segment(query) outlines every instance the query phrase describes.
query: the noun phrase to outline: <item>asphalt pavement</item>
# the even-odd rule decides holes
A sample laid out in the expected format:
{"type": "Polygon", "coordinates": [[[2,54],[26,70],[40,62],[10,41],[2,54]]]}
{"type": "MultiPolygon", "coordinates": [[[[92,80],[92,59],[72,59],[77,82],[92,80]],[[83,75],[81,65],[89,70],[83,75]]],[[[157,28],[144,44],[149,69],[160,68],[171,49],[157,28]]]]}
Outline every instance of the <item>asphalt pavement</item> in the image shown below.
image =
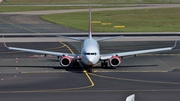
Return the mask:
{"type": "MultiPolygon", "coordinates": [[[[71,100],[80,101],[121,101],[125,101],[126,97],[132,94],[136,94],[136,101],[180,101],[179,93],[180,94],[180,72],[179,62],[180,58],[179,47],[179,42],[176,48],[172,51],[163,52],[152,54],[146,54],[140,55],[136,57],[125,57],[121,66],[117,68],[100,68],[98,65],[93,68],[93,73],[86,73],[81,67],[73,69],[74,68],[63,68],[59,66],[59,60],[55,57],[52,56],[44,57],[44,55],[13,51],[7,50],[4,46],[2,42],[0,45],[1,50],[0,51],[0,99],[3,101],[12,101],[16,100],[21,101],[30,101],[34,100],[43,101],[60,101],[73,101],[71,100]]],[[[14,14],[10,15],[0,15],[0,33],[23,33],[21,34],[34,33],[39,34],[44,32],[49,33],[71,32],[76,33],[82,32],[82,31],[61,26],[47,22],[43,21],[36,15],[33,15],[38,12],[36,12],[32,15],[28,15],[33,12],[31,12],[27,15],[18,15],[14,14]]],[[[145,49],[161,47],[173,46],[174,42],[172,39],[168,41],[162,41],[156,40],[150,41],[114,41],[102,42],[100,43],[101,53],[105,53],[127,51],[145,49]]],[[[40,49],[45,50],[71,52],[60,42],[56,41],[48,43],[45,39],[44,41],[40,38],[38,38],[42,40],[41,42],[18,42],[14,41],[10,43],[6,43],[10,46],[25,48],[40,49]]],[[[74,53],[79,53],[81,44],[78,42],[65,42],[66,45],[69,46],[74,53]]],[[[15,38],[11,40],[20,40],[15,38]]]]}

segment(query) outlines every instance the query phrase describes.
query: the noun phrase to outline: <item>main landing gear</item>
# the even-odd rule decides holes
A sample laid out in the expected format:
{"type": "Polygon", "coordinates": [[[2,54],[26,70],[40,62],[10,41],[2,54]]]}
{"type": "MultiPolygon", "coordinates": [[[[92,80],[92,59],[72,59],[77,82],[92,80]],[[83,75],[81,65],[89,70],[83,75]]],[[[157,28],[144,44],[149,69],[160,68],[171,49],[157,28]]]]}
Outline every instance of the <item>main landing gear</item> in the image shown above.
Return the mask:
{"type": "Polygon", "coordinates": [[[78,68],[79,66],[79,62],[76,60],[74,60],[73,64],[73,68],[78,68]]]}
{"type": "Polygon", "coordinates": [[[101,62],[101,68],[107,68],[108,67],[108,63],[106,61],[102,61],[104,62],[101,62]]]}

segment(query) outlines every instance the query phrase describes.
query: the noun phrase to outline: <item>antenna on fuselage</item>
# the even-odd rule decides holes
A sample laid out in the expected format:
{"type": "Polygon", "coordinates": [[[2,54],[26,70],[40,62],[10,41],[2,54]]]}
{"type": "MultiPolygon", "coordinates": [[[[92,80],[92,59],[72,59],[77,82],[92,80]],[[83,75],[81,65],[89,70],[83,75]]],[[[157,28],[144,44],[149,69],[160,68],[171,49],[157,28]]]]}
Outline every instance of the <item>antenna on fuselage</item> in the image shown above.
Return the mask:
{"type": "Polygon", "coordinates": [[[88,35],[90,42],[92,38],[92,29],[91,16],[91,3],[89,6],[89,37],[88,35]]]}

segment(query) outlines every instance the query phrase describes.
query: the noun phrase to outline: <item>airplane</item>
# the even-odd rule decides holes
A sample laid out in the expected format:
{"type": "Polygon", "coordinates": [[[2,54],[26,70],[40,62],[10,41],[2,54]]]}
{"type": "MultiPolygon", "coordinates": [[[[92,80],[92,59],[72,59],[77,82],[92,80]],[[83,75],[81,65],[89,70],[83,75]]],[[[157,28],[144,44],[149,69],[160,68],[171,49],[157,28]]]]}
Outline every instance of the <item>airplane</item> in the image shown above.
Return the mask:
{"type": "Polygon", "coordinates": [[[135,101],[135,94],[133,94],[129,96],[126,98],[126,101],[135,101]]]}
{"type": "MultiPolygon", "coordinates": [[[[89,8],[89,30],[88,37],[85,39],[76,38],[72,37],[61,36],[57,35],[60,37],[62,37],[74,40],[80,41],[82,42],[82,46],[81,53],[79,54],[75,54],[59,52],[46,51],[42,50],[27,49],[23,48],[12,47],[8,47],[4,41],[4,46],[10,50],[14,50],[28,52],[41,54],[57,56],[58,57],[60,57],[59,60],[61,66],[66,67],[70,66],[71,64],[74,68],[75,67],[79,66],[79,62],[81,62],[87,66],[87,70],[86,71],[91,73],[92,71],[92,67],[100,61],[101,61],[101,67],[107,68],[108,67],[108,63],[111,67],[116,67],[120,66],[122,62],[122,58],[126,56],[141,54],[155,52],[165,51],[174,49],[176,46],[177,41],[175,41],[175,43],[173,47],[169,47],[152,49],[143,50],[124,52],[114,53],[104,54],[100,54],[100,50],[98,42],[100,41],[107,40],[112,38],[116,38],[118,37],[113,37],[101,38],[96,40],[92,37],[92,33],[91,28],[92,30],[91,19],[91,5],[89,8]]],[[[121,35],[120,37],[122,37],[121,35]]]]}

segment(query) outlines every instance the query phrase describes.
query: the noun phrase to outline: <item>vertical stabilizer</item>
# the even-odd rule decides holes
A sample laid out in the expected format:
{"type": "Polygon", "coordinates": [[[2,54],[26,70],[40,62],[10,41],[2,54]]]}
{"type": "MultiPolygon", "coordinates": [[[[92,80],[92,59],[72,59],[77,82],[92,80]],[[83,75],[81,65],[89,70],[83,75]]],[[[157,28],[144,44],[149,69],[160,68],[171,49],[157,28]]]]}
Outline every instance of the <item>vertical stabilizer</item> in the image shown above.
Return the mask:
{"type": "Polygon", "coordinates": [[[91,16],[91,5],[89,5],[89,36],[88,36],[91,42],[92,36],[92,29],[91,16]]]}

